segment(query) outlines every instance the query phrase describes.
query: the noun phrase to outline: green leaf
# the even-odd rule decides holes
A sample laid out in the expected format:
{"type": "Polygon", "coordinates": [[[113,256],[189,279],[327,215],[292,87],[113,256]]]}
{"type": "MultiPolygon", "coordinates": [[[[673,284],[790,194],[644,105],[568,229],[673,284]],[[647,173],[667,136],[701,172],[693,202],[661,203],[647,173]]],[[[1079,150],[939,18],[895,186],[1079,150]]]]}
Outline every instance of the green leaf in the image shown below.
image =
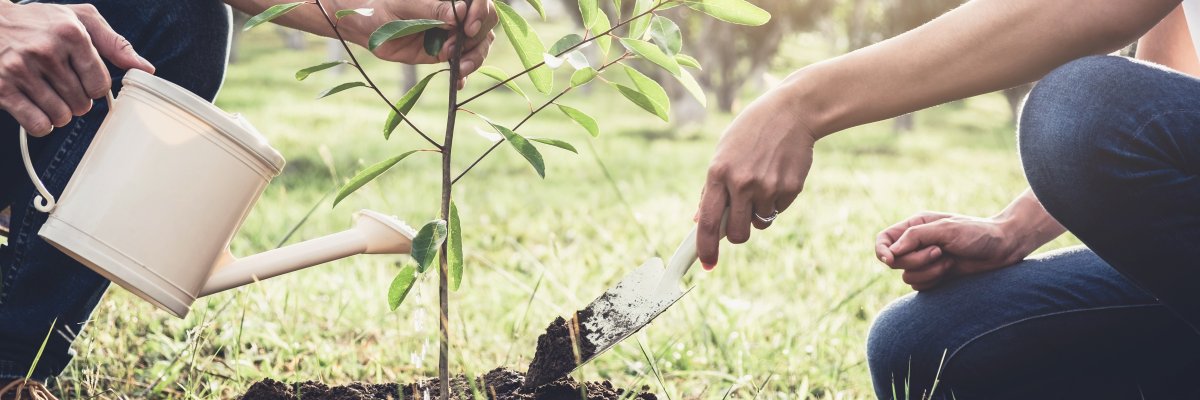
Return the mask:
{"type": "Polygon", "coordinates": [[[635,88],[649,99],[657,104],[669,114],[670,108],[670,98],[660,84],[637,70],[626,65],[624,67],[626,73],[633,83],[635,88]]]}
{"type": "Polygon", "coordinates": [[[530,101],[528,97],[522,89],[518,86],[514,80],[510,80],[511,77],[501,69],[495,66],[485,65],[476,71],[499,82],[505,82],[504,85],[509,89],[523,97],[528,102],[530,101]]]}
{"type": "Polygon", "coordinates": [[[533,167],[540,177],[545,178],[545,171],[544,160],[541,154],[527,139],[508,128],[496,124],[489,122],[498,132],[502,134],[505,138],[533,167]]]}
{"type": "Polygon", "coordinates": [[[411,20],[397,20],[389,22],[381,26],[370,35],[368,42],[368,48],[373,51],[388,41],[399,38],[418,33],[445,25],[444,21],[429,19],[415,19],[411,20]]]}
{"type": "Polygon", "coordinates": [[[684,3],[689,7],[723,21],[735,24],[754,26],[759,26],[767,23],[772,18],[770,13],[744,0],[686,0],[684,3]]]}
{"type": "Polygon", "coordinates": [[[411,256],[418,262],[417,272],[424,273],[434,263],[440,247],[447,237],[447,223],[443,220],[436,220],[428,223],[421,228],[415,238],[413,239],[411,256]]]}
{"type": "Polygon", "coordinates": [[[417,151],[409,151],[380,162],[368,167],[357,174],[339,189],[332,206],[336,207],[345,198],[369,182],[373,180],[410,155],[417,151]]]}
{"type": "Polygon", "coordinates": [[[598,124],[594,118],[583,112],[574,108],[560,104],[556,104],[561,112],[573,120],[587,131],[592,137],[597,137],[600,133],[598,124]]]}
{"type": "Polygon", "coordinates": [[[347,15],[356,14],[364,16],[371,16],[375,13],[373,8],[359,8],[357,9],[346,9],[335,12],[335,17],[339,20],[347,15]]]}
{"type": "MultiPolygon", "coordinates": [[[[651,18],[647,14],[628,22],[627,38],[640,39],[645,36],[650,24],[651,18]]],[[[658,0],[636,0],[633,12],[631,17],[640,15],[650,10],[658,0]]]]}
{"type": "Polygon", "coordinates": [[[682,45],[682,35],[678,26],[675,22],[668,18],[657,15],[653,17],[650,28],[650,34],[652,39],[665,54],[673,56],[681,51],[682,45]]]}
{"type": "Polygon", "coordinates": [[[409,90],[404,96],[395,103],[395,109],[400,110],[398,115],[394,109],[390,111],[383,131],[385,139],[390,139],[390,136],[402,120],[401,116],[407,116],[425,89],[432,78],[445,70],[440,70],[426,76],[409,90]]]}
{"type": "Polygon", "coordinates": [[[464,267],[461,226],[456,204],[451,200],[449,211],[449,227],[448,248],[448,267],[450,274],[451,287],[454,292],[458,290],[462,282],[464,267]]]}
{"type": "Polygon", "coordinates": [[[590,67],[586,67],[578,70],[573,73],[571,79],[571,84],[574,88],[585,84],[593,80],[598,74],[596,70],[590,67]]]}
{"type": "Polygon", "coordinates": [[[649,42],[634,39],[622,38],[619,40],[624,46],[639,56],[660,66],[673,75],[678,76],[680,73],[680,66],[673,56],[668,55],[662,51],[659,47],[649,42]]]}
{"type": "Polygon", "coordinates": [[[350,82],[341,84],[334,87],[326,90],[318,94],[317,99],[320,99],[352,88],[359,87],[364,87],[367,85],[365,83],[356,81],[357,82],[350,82]]]}
{"type": "Polygon", "coordinates": [[[400,306],[416,282],[417,272],[415,268],[411,265],[406,265],[397,275],[392,282],[388,292],[388,300],[390,309],[394,311],[400,306]]]}
{"type": "Polygon", "coordinates": [[[707,108],[707,99],[704,90],[695,79],[687,70],[683,70],[681,75],[677,77],[679,81],[684,87],[703,107],[707,108]]]}
{"type": "Polygon", "coordinates": [[[296,2],[280,4],[275,5],[268,8],[261,13],[249,19],[245,24],[242,31],[247,31],[257,26],[275,19],[289,12],[306,3],[306,1],[299,1],[301,2],[296,2]]]}
{"type": "Polygon", "coordinates": [[[592,28],[596,21],[599,9],[597,4],[597,0],[578,0],[579,9],[582,17],[583,25],[586,28],[592,28]]]}
{"type": "MultiPolygon", "coordinates": [[[[608,16],[602,9],[598,9],[598,16],[594,24],[591,28],[592,35],[599,35],[611,29],[611,23],[608,16]]],[[[596,37],[595,41],[600,49],[603,56],[607,58],[611,47],[611,36],[607,35],[596,37]]]]}
{"type": "Polygon", "coordinates": [[[548,53],[554,56],[560,56],[569,49],[577,45],[583,41],[583,38],[577,34],[568,34],[554,43],[548,51],[548,53]]]}
{"type": "Polygon", "coordinates": [[[643,94],[635,89],[619,84],[614,84],[614,85],[622,95],[643,109],[657,116],[664,121],[669,121],[669,116],[667,110],[663,109],[661,105],[651,100],[643,94]]]}
{"type": "Polygon", "coordinates": [[[540,0],[526,0],[535,10],[539,15],[542,20],[545,21],[547,17],[542,4],[540,0]]]}
{"type": "Polygon", "coordinates": [[[698,60],[691,56],[684,54],[680,53],[675,55],[675,60],[682,66],[693,68],[699,70],[703,70],[698,60]]]}
{"type": "MultiPolygon", "coordinates": [[[[519,58],[526,69],[531,68],[538,64],[543,62],[544,46],[536,34],[519,14],[508,5],[497,0],[494,4],[499,18],[499,23],[504,29],[506,35],[516,51],[519,58]]],[[[537,68],[527,72],[537,91],[548,94],[553,89],[553,74],[549,68],[537,68]]]]}
{"type": "Polygon", "coordinates": [[[535,138],[531,137],[529,140],[549,145],[563,149],[569,151],[573,153],[578,154],[577,149],[572,145],[567,142],[560,140],[548,138],[535,138]]]}
{"type": "Polygon", "coordinates": [[[25,380],[28,381],[36,369],[43,354],[43,352],[47,345],[49,339],[56,330],[57,320],[56,316],[52,321],[46,335],[45,336],[25,376],[25,380]]]}
{"type": "Polygon", "coordinates": [[[423,39],[423,46],[425,53],[433,57],[438,57],[443,47],[449,36],[450,32],[443,29],[434,29],[425,32],[423,39]]]}
{"type": "Polygon", "coordinates": [[[614,10],[615,10],[617,19],[620,20],[620,18],[623,8],[622,0],[613,0],[614,10]]]}
{"type": "Polygon", "coordinates": [[[339,61],[334,61],[311,66],[300,70],[295,73],[295,79],[299,81],[303,81],[313,73],[344,64],[349,64],[349,61],[345,60],[337,60],[339,61]]]}

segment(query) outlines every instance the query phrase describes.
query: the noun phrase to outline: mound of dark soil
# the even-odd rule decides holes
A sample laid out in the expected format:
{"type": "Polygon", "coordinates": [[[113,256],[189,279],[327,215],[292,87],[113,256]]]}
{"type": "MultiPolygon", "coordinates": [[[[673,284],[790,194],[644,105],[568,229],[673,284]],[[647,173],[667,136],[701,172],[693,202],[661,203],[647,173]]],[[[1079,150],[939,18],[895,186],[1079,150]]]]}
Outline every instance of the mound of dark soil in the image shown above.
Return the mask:
{"type": "MultiPolygon", "coordinates": [[[[523,373],[503,368],[498,368],[476,379],[474,385],[468,385],[468,379],[460,375],[451,379],[451,399],[474,400],[477,390],[480,398],[492,400],[617,400],[621,399],[658,400],[655,395],[645,392],[649,388],[643,387],[641,392],[632,393],[616,388],[608,381],[579,383],[568,376],[530,389],[524,388],[526,379],[523,373]]],[[[321,383],[312,381],[289,384],[267,378],[254,384],[240,399],[247,400],[378,400],[392,399],[415,400],[435,399],[440,396],[440,384],[438,379],[431,379],[403,385],[397,384],[374,384],[354,383],[344,386],[330,387],[321,383]]]]}
{"type": "Polygon", "coordinates": [[[590,320],[593,314],[590,306],[583,310],[577,311],[573,319],[569,321],[559,317],[548,326],[545,333],[538,338],[534,359],[529,366],[525,384],[526,388],[533,388],[556,380],[567,375],[577,367],[579,360],[586,360],[593,356],[597,349],[595,344],[586,338],[591,332],[584,323],[590,320]],[[577,349],[579,354],[575,355],[577,349]]]}

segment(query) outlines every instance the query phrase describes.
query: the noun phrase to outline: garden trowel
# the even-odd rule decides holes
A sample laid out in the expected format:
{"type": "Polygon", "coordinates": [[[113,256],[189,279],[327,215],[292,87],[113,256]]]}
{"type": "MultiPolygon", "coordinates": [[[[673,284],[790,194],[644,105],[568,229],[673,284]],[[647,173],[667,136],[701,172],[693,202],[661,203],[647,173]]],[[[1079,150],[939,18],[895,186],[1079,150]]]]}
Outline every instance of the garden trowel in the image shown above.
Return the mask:
{"type": "MultiPolygon", "coordinates": [[[[538,358],[543,356],[540,348],[529,370],[527,377],[536,381],[526,383],[535,386],[550,382],[567,375],[575,368],[586,363],[644,327],[670,307],[686,293],[682,288],[682,278],[698,258],[696,243],[697,229],[693,228],[689,235],[683,240],[665,267],[661,258],[655,257],[648,260],[576,314],[571,323],[573,336],[582,336],[571,340],[575,353],[574,368],[554,373],[534,370],[541,365],[538,358]]],[[[724,233],[726,213],[721,226],[721,237],[724,233]]]]}

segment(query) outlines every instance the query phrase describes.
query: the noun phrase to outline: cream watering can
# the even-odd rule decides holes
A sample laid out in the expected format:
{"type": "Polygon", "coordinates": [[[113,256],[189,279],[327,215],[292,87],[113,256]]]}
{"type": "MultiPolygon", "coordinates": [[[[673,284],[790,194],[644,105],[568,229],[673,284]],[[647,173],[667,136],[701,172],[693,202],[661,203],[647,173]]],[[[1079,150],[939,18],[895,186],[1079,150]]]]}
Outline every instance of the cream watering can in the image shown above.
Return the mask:
{"type": "Polygon", "coordinates": [[[393,217],[365,209],[356,213],[354,227],[348,230],[244,258],[233,257],[228,245],[269,182],[283,170],[284,158],[248,123],[238,115],[230,115],[183,88],[137,69],[125,74],[121,96],[115,101],[109,96],[110,111],[58,201],[46,190],[32,166],[25,132],[19,136],[26,169],[40,194],[33,202],[37,209],[51,214],[38,234],[61,251],[140,297],[182,318],[197,298],[260,280],[357,254],[409,254],[415,230],[393,217]]]}

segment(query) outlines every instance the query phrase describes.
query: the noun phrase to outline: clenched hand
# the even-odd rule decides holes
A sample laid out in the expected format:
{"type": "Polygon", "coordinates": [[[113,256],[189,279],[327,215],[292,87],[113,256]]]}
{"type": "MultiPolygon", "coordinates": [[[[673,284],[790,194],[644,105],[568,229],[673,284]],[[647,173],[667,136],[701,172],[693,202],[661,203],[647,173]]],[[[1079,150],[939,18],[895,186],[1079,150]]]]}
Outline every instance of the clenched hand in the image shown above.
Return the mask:
{"type": "Polygon", "coordinates": [[[64,126],[75,116],[83,115],[91,109],[92,99],[101,98],[111,89],[111,78],[102,59],[106,59],[121,69],[135,68],[153,73],[155,67],[135,52],[130,43],[109,26],[94,7],[88,4],[72,5],[31,4],[25,5],[14,5],[6,1],[0,1],[0,108],[12,115],[33,136],[45,136],[54,128],[64,126]]]}
{"type": "Polygon", "coordinates": [[[902,279],[915,290],[924,290],[932,288],[953,277],[980,273],[1012,265],[1022,260],[1041,244],[1025,241],[1002,219],[969,217],[942,213],[925,212],[915,215],[884,230],[877,236],[875,248],[876,256],[891,268],[903,270],[902,279]]]}
{"type": "MultiPolygon", "coordinates": [[[[466,2],[460,1],[420,0],[398,0],[385,2],[376,15],[376,23],[380,25],[392,20],[424,18],[440,20],[446,22],[448,28],[452,30],[459,25],[458,20],[465,21],[464,26],[467,40],[462,49],[462,58],[460,64],[461,74],[465,77],[480,68],[488,54],[495,36],[491,29],[498,23],[498,17],[493,8],[490,0],[473,0],[469,9],[466,2]]],[[[423,45],[424,33],[392,40],[374,50],[374,54],[381,59],[412,64],[444,62],[452,55],[450,49],[456,44],[457,38],[452,33],[436,58],[425,53],[423,45]]],[[[464,82],[460,81],[460,90],[464,82]]]]}

